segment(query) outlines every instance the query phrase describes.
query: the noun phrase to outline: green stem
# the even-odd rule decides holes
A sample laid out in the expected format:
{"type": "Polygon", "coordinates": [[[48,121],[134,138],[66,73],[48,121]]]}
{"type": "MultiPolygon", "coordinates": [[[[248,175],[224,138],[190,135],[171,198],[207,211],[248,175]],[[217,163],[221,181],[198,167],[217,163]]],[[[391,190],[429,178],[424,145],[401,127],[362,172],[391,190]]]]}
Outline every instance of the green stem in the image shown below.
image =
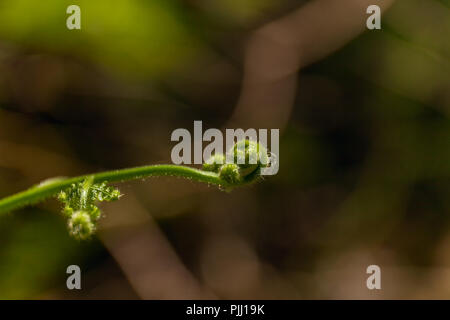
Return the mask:
{"type": "Polygon", "coordinates": [[[200,170],[185,166],[177,165],[151,165],[111,171],[71,178],[56,178],[47,180],[36,186],[24,191],[2,199],[0,201],[0,214],[4,213],[37,203],[47,198],[55,195],[75,183],[81,182],[92,176],[94,183],[109,182],[120,182],[156,176],[170,176],[181,177],[204,183],[212,184],[228,188],[236,185],[231,185],[219,177],[217,173],[200,170]]]}

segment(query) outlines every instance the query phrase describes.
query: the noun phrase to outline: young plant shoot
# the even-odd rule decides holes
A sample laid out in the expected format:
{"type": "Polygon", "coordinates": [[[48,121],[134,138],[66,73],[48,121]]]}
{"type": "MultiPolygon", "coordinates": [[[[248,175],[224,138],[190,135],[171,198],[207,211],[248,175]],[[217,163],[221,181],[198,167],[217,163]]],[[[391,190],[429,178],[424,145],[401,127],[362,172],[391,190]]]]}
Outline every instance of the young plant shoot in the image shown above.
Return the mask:
{"type": "Polygon", "coordinates": [[[43,201],[47,198],[56,196],[63,204],[62,212],[67,219],[67,224],[70,235],[79,240],[89,239],[95,233],[97,221],[102,216],[97,202],[118,200],[122,196],[119,190],[109,185],[111,183],[120,182],[156,176],[171,176],[184,178],[218,186],[221,190],[231,191],[233,188],[250,184],[261,179],[261,169],[270,165],[267,150],[263,146],[256,142],[248,140],[242,140],[233,146],[226,155],[216,154],[209,159],[203,166],[202,170],[180,165],[151,165],[105,172],[71,178],[54,178],[46,180],[38,185],[24,191],[0,200],[0,214],[8,212],[43,201]],[[231,163],[226,159],[232,159],[231,163]]]}

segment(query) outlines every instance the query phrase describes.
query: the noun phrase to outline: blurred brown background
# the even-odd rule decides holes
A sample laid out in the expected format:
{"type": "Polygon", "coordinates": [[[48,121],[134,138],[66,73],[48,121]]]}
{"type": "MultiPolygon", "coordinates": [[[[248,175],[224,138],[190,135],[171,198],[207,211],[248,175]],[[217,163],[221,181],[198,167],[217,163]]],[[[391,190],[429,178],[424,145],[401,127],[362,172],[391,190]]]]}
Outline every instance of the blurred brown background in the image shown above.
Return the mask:
{"type": "Polygon", "coordinates": [[[0,299],[74,299],[258,298],[262,299],[371,298],[450,298],[450,13],[448,0],[397,0],[382,15],[382,30],[366,31],[364,5],[380,1],[328,0],[299,1],[285,0],[241,0],[63,1],[1,0],[0,5],[0,197],[10,195],[52,176],[68,176],[139,165],[170,162],[171,132],[180,127],[192,130],[194,120],[202,120],[205,128],[280,128],[280,172],[262,183],[230,193],[181,179],[157,178],[118,185],[125,195],[119,202],[101,206],[105,214],[96,239],[79,243],[69,237],[57,202],[53,200],[0,217],[0,299]],[[82,12],[82,31],[68,31],[65,25],[67,5],[78,4],[82,12]],[[82,268],[82,291],[66,289],[66,268],[73,263],[82,268]],[[366,267],[372,264],[381,266],[382,290],[366,289],[366,267]]]}

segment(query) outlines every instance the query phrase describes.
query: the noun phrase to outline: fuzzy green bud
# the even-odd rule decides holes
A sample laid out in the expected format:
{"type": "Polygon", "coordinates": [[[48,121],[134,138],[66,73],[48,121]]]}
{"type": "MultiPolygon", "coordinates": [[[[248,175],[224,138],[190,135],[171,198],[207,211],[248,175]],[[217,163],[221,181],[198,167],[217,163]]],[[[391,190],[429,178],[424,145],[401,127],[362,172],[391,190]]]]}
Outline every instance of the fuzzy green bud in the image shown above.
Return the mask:
{"type": "Polygon", "coordinates": [[[68,220],[68,225],[69,233],[75,238],[79,240],[84,240],[90,238],[95,231],[95,226],[92,222],[90,215],[85,211],[79,211],[75,212],[68,220]]]}
{"type": "Polygon", "coordinates": [[[221,178],[225,181],[230,184],[235,184],[239,182],[241,178],[239,170],[239,167],[235,164],[224,164],[221,168],[219,174],[220,178],[221,178]]]}
{"type": "Polygon", "coordinates": [[[242,140],[235,144],[231,150],[229,151],[233,153],[234,158],[234,162],[238,165],[240,171],[240,175],[244,177],[249,175],[262,167],[266,167],[268,164],[268,156],[266,148],[259,143],[254,141],[248,140],[242,140]]]}

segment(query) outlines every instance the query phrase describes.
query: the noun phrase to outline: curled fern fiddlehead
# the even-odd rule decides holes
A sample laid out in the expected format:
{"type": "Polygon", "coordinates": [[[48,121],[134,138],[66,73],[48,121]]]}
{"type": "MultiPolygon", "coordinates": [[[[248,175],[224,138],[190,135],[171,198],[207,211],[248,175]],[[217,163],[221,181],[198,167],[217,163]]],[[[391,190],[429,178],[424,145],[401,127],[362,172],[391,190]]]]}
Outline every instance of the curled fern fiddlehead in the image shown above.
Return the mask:
{"type": "Polygon", "coordinates": [[[59,192],[58,199],[64,204],[63,213],[68,219],[68,225],[69,233],[76,238],[81,240],[89,238],[96,231],[96,223],[102,214],[96,203],[98,201],[114,201],[119,199],[121,195],[119,190],[110,186],[103,182],[99,184],[94,184],[94,176],[90,176],[81,182],[74,183],[69,187],[59,192]]]}
{"type": "Polygon", "coordinates": [[[261,168],[267,167],[269,163],[267,150],[260,143],[249,140],[242,140],[234,145],[228,152],[227,155],[216,154],[209,159],[203,166],[203,170],[217,173],[221,179],[225,181],[229,186],[225,185],[226,189],[230,189],[238,185],[252,183],[258,180],[261,176],[260,172],[261,168]],[[231,159],[231,164],[230,162],[226,160],[231,159]]]}
{"type": "Polygon", "coordinates": [[[122,196],[118,190],[107,183],[120,182],[157,176],[174,176],[218,186],[224,190],[229,191],[237,187],[247,185],[260,180],[261,176],[261,169],[269,165],[267,150],[257,142],[244,140],[235,144],[225,155],[217,154],[212,157],[205,163],[202,170],[180,165],[152,165],[105,172],[71,178],[57,178],[49,179],[29,189],[0,200],[0,214],[12,211],[26,206],[35,204],[45,199],[56,195],[63,204],[63,214],[67,217],[69,233],[77,239],[88,239],[95,231],[97,222],[102,214],[96,202],[117,200],[122,196]]]}

